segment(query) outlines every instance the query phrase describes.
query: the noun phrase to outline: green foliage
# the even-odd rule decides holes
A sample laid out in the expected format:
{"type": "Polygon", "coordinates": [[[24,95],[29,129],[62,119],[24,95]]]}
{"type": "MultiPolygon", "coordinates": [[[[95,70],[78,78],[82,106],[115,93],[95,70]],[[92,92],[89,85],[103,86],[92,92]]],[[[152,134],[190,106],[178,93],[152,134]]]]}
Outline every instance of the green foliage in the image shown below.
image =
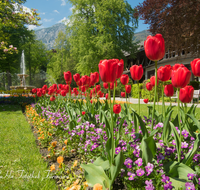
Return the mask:
{"type": "Polygon", "coordinates": [[[131,7],[126,1],[122,0],[99,1],[89,0],[81,1],[83,0],[69,0],[74,8],[68,25],[67,32],[69,35],[69,41],[71,45],[70,51],[73,57],[77,63],[77,69],[80,74],[89,74],[98,70],[98,64],[100,60],[105,59],[115,58],[122,59],[126,59],[123,52],[129,52],[131,57],[134,57],[134,54],[137,50],[135,45],[132,40],[135,28],[137,27],[137,19],[133,16],[136,10],[131,8],[131,7]]]}
{"type": "Polygon", "coordinates": [[[189,85],[193,86],[194,88],[194,90],[199,90],[199,85],[200,83],[197,81],[190,81],[189,85]]]}
{"type": "MultiPolygon", "coordinates": [[[[144,99],[149,99],[149,101],[153,101],[154,99],[154,86],[153,89],[150,91],[149,92],[146,88],[146,83],[150,82],[150,79],[145,80],[142,84],[141,82],[139,85],[140,89],[140,97],[144,99]]],[[[138,88],[137,84],[133,84],[132,87],[132,92],[131,94],[133,98],[138,98],[138,88]]],[[[160,102],[162,95],[162,84],[159,80],[159,82],[157,90],[159,91],[157,91],[158,99],[160,102]]],[[[171,80],[165,82],[165,85],[170,84],[171,84],[171,80]]],[[[170,101],[170,99],[168,97],[164,97],[166,101],[170,101]]]]}

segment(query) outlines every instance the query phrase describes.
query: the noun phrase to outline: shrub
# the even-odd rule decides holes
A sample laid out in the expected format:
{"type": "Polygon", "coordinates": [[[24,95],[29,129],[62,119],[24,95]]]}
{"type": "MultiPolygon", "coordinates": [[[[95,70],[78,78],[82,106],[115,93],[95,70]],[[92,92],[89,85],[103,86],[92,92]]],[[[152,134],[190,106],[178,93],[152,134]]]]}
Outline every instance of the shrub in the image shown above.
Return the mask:
{"type": "Polygon", "coordinates": [[[197,81],[190,81],[189,85],[193,86],[194,90],[199,90],[199,82],[197,81]]]}

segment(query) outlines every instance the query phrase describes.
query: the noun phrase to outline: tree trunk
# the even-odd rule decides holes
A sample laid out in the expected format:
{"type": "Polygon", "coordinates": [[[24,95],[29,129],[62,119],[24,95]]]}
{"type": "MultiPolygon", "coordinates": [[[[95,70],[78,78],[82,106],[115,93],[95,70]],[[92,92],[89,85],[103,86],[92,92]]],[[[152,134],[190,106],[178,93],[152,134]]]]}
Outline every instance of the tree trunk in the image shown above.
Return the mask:
{"type": "Polygon", "coordinates": [[[32,78],[31,73],[32,75],[31,70],[31,55],[30,54],[31,44],[29,44],[29,62],[28,60],[29,68],[29,85],[32,85],[32,78]]]}
{"type": "Polygon", "coordinates": [[[7,80],[8,86],[7,87],[8,89],[6,90],[10,90],[10,86],[12,86],[12,83],[11,74],[9,70],[6,71],[7,76],[7,80]]]}

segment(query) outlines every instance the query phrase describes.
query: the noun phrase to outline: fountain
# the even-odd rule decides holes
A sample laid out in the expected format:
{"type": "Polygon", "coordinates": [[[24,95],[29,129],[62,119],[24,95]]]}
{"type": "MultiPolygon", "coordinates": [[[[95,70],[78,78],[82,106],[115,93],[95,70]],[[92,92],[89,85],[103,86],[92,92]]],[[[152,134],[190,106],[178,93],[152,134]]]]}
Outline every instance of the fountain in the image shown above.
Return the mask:
{"type": "Polygon", "coordinates": [[[17,74],[17,75],[20,79],[20,86],[10,86],[11,89],[18,89],[31,90],[36,87],[34,86],[27,86],[25,81],[25,78],[29,76],[30,75],[25,74],[25,60],[24,51],[23,49],[22,53],[20,65],[20,73],[22,74],[17,74]]]}

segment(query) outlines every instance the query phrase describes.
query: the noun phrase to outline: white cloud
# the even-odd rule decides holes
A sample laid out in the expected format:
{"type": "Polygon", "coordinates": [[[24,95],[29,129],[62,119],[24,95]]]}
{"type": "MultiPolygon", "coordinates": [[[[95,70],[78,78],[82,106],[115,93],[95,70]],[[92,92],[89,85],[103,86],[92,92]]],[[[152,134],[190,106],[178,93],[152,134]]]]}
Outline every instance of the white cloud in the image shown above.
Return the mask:
{"type": "Polygon", "coordinates": [[[73,5],[70,9],[71,13],[72,11],[75,7],[76,6],[74,6],[73,5]]]}
{"type": "Polygon", "coordinates": [[[45,12],[41,13],[39,14],[41,15],[45,15],[45,12]]]}
{"type": "Polygon", "coordinates": [[[44,22],[50,22],[54,19],[53,18],[51,19],[43,19],[44,22]]]}
{"type": "Polygon", "coordinates": [[[33,30],[38,26],[34,25],[28,25],[27,28],[28,26],[28,30],[33,30]]]}
{"type": "Polygon", "coordinates": [[[52,12],[58,13],[60,13],[56,10],[55,10],[52,12]]]}
{"type": "Polygon", "coordinates": [[[60,23],[64,23],[66,25],[71,21],[67,18],[65,17],[59,21],[57,22],[60,23]]]}
{"type": "Polygon", "coordinates": [[[62,2],[61,6],[65,6],[66,4],[65,0],[61,0],[62,2]]]}

